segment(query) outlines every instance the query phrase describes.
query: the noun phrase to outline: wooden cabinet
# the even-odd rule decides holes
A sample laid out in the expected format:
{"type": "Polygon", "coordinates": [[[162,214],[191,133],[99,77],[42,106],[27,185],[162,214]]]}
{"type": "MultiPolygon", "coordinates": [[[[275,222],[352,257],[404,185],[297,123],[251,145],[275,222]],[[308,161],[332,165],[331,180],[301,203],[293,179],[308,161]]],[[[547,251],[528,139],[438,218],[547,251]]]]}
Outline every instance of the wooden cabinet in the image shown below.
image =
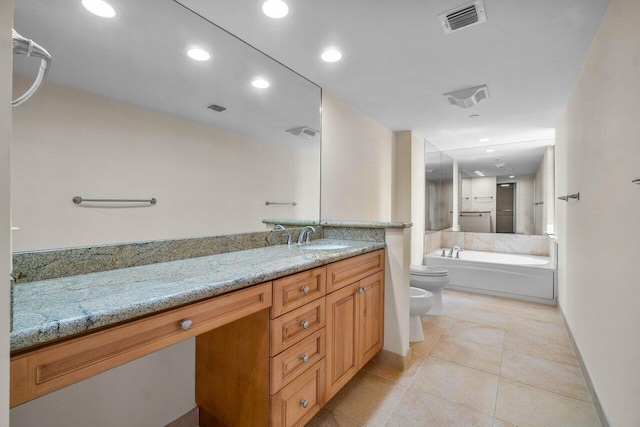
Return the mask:
{"type": "Polygon", "coordinates": [[[384,316],[384,250],[378,250],[206,300],[14,355],[11,359],[11,407],[196,335],[196,401],[200,409],[200,426],[223,426],[302,426],[382,348],[384,316]]]}
{"type": "MultiPolygon", "coordinates": [[[[326,298],[327,320],[326,395],[324,399],[328,401],[383,347],[384,320],[384,271],[379,271],[328,294],[326,298]]],[[[369,266],[373,257],[366,258],[359,257],[348,260],[350,268],[357,271],[366,270],[362,265],[369,266]],[[358,266],[357,261],[361,258],[362,264],[358,266]]],[[[361,273],[353,277],[362,277],[361,273]]]]}

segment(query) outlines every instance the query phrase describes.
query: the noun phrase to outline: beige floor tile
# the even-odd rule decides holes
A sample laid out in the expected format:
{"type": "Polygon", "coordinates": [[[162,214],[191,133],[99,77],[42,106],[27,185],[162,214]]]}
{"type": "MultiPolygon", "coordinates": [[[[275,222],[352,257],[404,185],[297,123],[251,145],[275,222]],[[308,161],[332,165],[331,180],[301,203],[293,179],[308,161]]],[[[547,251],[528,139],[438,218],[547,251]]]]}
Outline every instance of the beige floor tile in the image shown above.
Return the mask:
{"type": "Polygon", "coordinates": [[[431,356],[461,365],[473,368],[497,375],[500,375],[500,370],[502,354],[502,348],[495,347],[453,337],[448,336],[445,334],[440,339],[431,352],[431,356]]]}
{"type": "Polygon", "coordinates": [[[420,342],[411,342],[410,345],[412,353],[412,358],[414,362],[422,362],[430,353],[444,332],[444,329],[436,326],[428,325],[423,325],[424,340],[420,342]]]}
{"type": "Polygon", "coordinates": [[[494,419],[493,422],[493,427],[516,427],[515,425],[496,419],[494,419]]]}
{"type": "Polygon", "coordinates": [[[517,320],[511,316],[482,309],[478,309],[473,307],[457,307],[448,311],[448,316],[457,320],[482,324],[497,328],[504,329],[517,320]]]}
{"type": "Polygon", "coordinates": [[[591,403],[590,396],[585,382],[582,376],[580,368],[559,363],[523,354],[513,352],[506,350],[503,356],[501,376],[515,381],[523,383],[565,396],[591,403]]]}
{"type": "Polygon", "coordinates": [[[426,393],[408,390],[394,410],[387,423],[388,426],[397,426],[401,427],[414,426],[444,427],[455,426],[466,426],[470,427],[477,426],[491,427],[493,419],[491,416],[484,414],[426,393]]]}
{"type": "Polygon", "coordinates": [[[470,322],[466,322],[453,319],[448,325],[445,330],[446,335],[475,342],[478,343],[502,348],[505,334],[505,330],[485,325],[470,322]]]}
{"type": "Polygon", "coordinates": [[[537,320],[524,318],[512,317],[506,329],[512,331],[536,335],[554,340],[557,342],[567,344],[570,342],[567,334],[562,324],[539,321],[537,320]]]}
{"type": "Polygon", "coordinates": [[[566,427],[570,426],[589,427],[601,426],[598,417],[592,405],[587,403],[559,395],[533,387],[501,378],[496,409],[495,417],[521,427],[525,426],[566,427]]]}
{"type": "Polygon", "coordinates": [[[359,427],[363,425],[341,415],[335,413],[323,407],[306,425],[306,427],[359,427]]]}
{"type": "Polygon", "coordinates": [[[424,358],[420,358],[416,360],[414,355],[412,355],[412,361],[408,367],[403,370],[384,362],[375,357],[362,368],[371,373],[379,376],[385,379],[408,387],[418,371],[423,362],[424,358]]]}
{"type": "Polygon", "coordinates": [[[421,320],[423,327],[430,326],[438,326],[436,327],[446,328],[452,319],[445,315],[432,315],[426,314],[421,316],[421,320]]]}
{"type": "Polygon", "coordinates": [[[537,335],[514,331],[507,331],[505,336],[504,345],[504,349],[510,350],[573,366],[579,366],[577,359],[569,342],[559,342],[553,339],[547,338],[537,335]]]}
{"type": "Polygon", "coordinates": [[[340,415],[345,416],[356,422],[369,426],[379,426],[383,425],[406,390],[406,387],[392,382],[365,371],[360,371],[351,381],[326,404],[326,408],[340,415]]]}
{"type": "Polygon", "coordinates": [[[411,385],[409,389],[415,392],[425,392],[489,415],[493,415],[499,378],[494,375],[434,358],[428,357],[423,364],[411,385]]]}

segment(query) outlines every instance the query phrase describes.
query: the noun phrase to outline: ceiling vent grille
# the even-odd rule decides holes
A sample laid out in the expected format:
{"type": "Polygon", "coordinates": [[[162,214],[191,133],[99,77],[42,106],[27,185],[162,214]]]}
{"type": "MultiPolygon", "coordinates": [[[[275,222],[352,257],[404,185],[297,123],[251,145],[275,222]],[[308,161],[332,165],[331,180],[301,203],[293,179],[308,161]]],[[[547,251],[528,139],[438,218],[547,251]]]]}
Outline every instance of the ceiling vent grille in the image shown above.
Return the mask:
{"type": "Polygon", "coordinates": [[[207,106],[207,108],[217,112],[222,112],[226,110],[228,108],[218,105],[214,104],[210,104],[212,105],[207,106]]]}
{"type": "Polygon", "coordinates": [[[481,23],[486,21],[486,15],[483,0],[477,0],[438,15],[444,30],[448,34],[454,31],[481,23]]]}

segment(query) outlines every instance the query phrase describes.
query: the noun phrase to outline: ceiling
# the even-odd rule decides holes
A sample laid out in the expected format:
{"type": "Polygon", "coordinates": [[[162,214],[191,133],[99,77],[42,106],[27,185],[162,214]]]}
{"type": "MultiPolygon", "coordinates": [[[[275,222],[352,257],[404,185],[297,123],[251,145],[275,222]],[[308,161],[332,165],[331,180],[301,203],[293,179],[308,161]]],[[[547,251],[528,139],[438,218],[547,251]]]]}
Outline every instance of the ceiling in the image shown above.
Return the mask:
{"type": "Polygon", "coordinates": [[[498,144],[554,138],[554,129],[575,82],[588,48],[608,5],[609,0],[485,0],[487,22],[446,35],[440,25],[437,15],[464,4],[466,0],[411,0],[397,1],[365,0],[288,0],[293,13],[281,20],[272,20],[261,13],[256,0],[179,0],[183,4],[336,95],[393,130],[414,130],[442,150],[482,145],[498,144]],[[441,94],[483,84],[488,84],[490,98],[469,109],[450,106],[441,94]],[[326,46],[338,46],[344,53],[343,61],[325,64],[318,56],[326,46]],[[490,142],[478,142],[482,138],[490,138],[490,142]]]}

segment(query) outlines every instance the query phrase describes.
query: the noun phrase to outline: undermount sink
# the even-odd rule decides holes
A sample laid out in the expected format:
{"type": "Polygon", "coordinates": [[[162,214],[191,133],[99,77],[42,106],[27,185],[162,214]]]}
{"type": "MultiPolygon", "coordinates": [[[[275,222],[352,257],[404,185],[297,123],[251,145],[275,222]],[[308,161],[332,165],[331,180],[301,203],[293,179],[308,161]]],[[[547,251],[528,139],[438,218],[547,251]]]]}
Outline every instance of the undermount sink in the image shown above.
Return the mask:
{"type": "Polygon", "coordinates": [[[326,243],[328,244],[313,244],[302,246],[301,247],[302,249],[309,250],[329,250],[344,249],[349,247],[348,245],[338,244],[332,244],[326,243]]]}

